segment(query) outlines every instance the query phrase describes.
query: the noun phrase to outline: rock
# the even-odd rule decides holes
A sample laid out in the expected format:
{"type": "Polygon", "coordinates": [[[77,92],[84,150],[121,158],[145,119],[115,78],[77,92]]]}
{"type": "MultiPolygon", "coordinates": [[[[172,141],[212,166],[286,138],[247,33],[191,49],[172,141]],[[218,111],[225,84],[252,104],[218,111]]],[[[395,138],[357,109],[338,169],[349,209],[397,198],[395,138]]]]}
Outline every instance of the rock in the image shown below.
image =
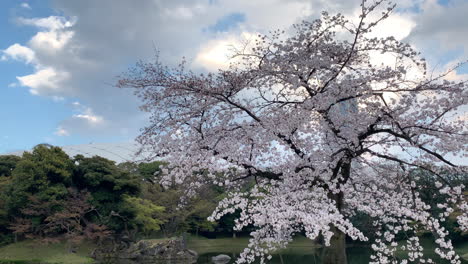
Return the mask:
{"type": "Polygon", "coordinates": [[[231,257],[227,255],[223,254],[222,254],[212,257],[212,262],[216,264],[224,264],[229,263],[229,262],[231,259],[231,257]]]}
{"type": "Polygon", "coordinates": [[[172,239],[167,241],[141,240],[135,243],[131,243],[128,247],[123,249],[114,247],[110,247],[98,249],[93,252],[92,257],[99,261],[104,261],[114,263],[152,263],[154,262],[159,263],[165,261],[161,263],[192,263],[196,262],[198,255],[195,251],[187,249],[181,239],[172,239]]]}
{"type": "Polygon", "coordinates": [[[193,256],[198,256],[198,253],[196,251],[189,249],[187,249],[188,253],[192,255],[193,256]]]}

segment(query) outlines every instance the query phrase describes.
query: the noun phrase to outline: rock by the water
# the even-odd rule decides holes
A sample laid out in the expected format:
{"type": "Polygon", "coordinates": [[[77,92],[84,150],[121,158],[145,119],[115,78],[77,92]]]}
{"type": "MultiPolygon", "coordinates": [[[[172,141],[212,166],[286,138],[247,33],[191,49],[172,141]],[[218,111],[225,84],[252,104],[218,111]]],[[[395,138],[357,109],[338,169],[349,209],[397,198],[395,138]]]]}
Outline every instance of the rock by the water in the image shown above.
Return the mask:
{"type": "Polygon", "coordinates": [[[117,247],[106,247],[97,249],[93,252],[92,257],[97,260],[102,262],[121,263],[192,263],[196,262],[198,255],[195,251],[187,249],[181,239],[172,239],[167,241],[141,240],[135,243],[131,243],[128,247],[123,248],[117,247]]]}
{"type": "Polygon", "coordinates": [[[231,259],[231,257],[227,255],[223,254],[222,254],[212,257],[212,262],[216,264],[224,264],[229,263],[229,262],[231,259]]]}

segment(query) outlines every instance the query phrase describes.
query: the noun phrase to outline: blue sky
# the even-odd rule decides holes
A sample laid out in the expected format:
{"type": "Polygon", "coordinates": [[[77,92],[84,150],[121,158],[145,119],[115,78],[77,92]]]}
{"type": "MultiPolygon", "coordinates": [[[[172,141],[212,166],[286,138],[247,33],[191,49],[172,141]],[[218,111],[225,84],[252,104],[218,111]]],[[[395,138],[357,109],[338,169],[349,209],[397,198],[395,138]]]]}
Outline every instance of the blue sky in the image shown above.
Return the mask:
{"type": "MultiPolygon", "coordinates": [[[[15,61],[1,61],[0,66],[1,73],[0,78],[1,95],[0,98],[0,119],[2,122],[0,136],[0,152],[10,150],[27,148],[41,142],[45,142],[53,134],[55,125],[70,114],[71,109],[67,108],[63,102],[55,102],[49,98],[36,96],[32,96],[26,88],[13,87],[9,84],[16,83],[16,76],[20,76],[32,71],[31,67],[21,62],[15,61]]],[[[28,41],[35,32],[34,28],[20,26],[16,25],[14,20],[16,16],[47,16],[53,12],[48,5],[48,1],[44,1],[39,7],[30,2],[31,7],[34,6],[33,10],[20,7],[18,1],[2,1],[0,11],[0,47],[5,48],[14,43],[24,43],[28,41]]]]}
{"type": "MultiPolygon", "coordinates": [[[[229,44],[238,44],[243,39],[278,28],[287,29],[295,22],[316,17],[323,10],[353,15],[358,5],[346,0],[327,1],[307,0],[284,1],[274,0],[249,1],[209,0],[178,0],[148,1],[104,0],[100,1],[32,0],[19,1],[6,0],[0,2],[0,118],[0,154],[21,149],[29,149],[38,143],[48,143],[60,146],[91,143],[124,142],[133,140],[147,123],[147,116],[138,109],[138,101],[130,91],[113,88],[116,76],[139,59],[150,59],[154,53],[154,47],[160,50],[162,59],[169,64],[175,64],[183,56],[187,57],[192,68],[199,71],[208,71],[225,67],[229,44]]],[[[468,24],[466,17],[468,10],[468,0],[397,0],[398,10],[381,31],[413,44],[426,55],[430,65],[437,71],[450,66],[458,60],[468,57],[468,24]]],[[[464,78],[468,72],[468,67],[462,67],[453,78],[464,78]]]]}

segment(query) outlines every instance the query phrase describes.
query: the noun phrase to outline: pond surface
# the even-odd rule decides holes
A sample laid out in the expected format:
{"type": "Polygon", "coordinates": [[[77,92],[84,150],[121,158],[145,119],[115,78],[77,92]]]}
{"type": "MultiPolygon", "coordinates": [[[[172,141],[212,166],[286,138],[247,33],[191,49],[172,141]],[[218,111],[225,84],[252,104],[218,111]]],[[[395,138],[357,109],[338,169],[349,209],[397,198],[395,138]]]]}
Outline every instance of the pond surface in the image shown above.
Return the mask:
{"type": "MultiPolygon", "coordinates": [[[[277,254],[267,263],[276,264],[320,264],[321,262],[320,256],[316,254],[277,254]]],[[[370,251],[364,250],[363,252],[359,253],[350,254],[348,260],[348,264],[369,264],[369,259],[370,251]]],[[[214,256],[219,255],[216,253],[209,253],[200,255],[196,263],[199,264],[211,264],[213,263],[211,259],[214,256]]],[[[231,261],[227,263],[235,263],[235,260],[238,256],[238,254],[231,254],[231,261]]],[[[221,251],[219,254],[223,254],[221,251]]]]}
{"type": "MultiPolygon", "coordinates": [[[[65,254],[65,244],[41,245],[34,247],[33,241],[28,242],[26,241],[0,248],[0,264],[42,264],[46,263],[63,264],[75,264],[92,263],[91,259],[87,258],[93,249],[94,245],[83,246],[82,250],[76,254],[65,254]],[[9,259],[4,257],[9,255],[9,259]]],[[[221,238],[211,239],[200,237],[189,237],[187,241],[188,248],[195,250],[200,255],[195,263],[202,264],[212,264],[212,257],[220,254],[224,254],[231,257],[230,264],[234,263],[240,253],[248,244],[248,237],[226,238],[221,238]]],[[[321,247],[304,237],[298,236],[288,246],[288,248],[278,251],[267,264],[321,264],[321,247]]],[[[347,249],[349,264],[365,264],[369,263],[371,251],[369,247],[363,246],[349,246],[347,249]]],[[[425,258],[429,257],[439,264],[444,264],[448,262],[441,261],[434,252],[434,243],[432,239],[420,238],[421,245],[424,247],[425,258]]],[[[468,259],[468,240],[454,245],[459,256],[463,256],[468,259]]],[[[137,262],[130,262],[126,260],[118,264],[187,264],[186,262],[154,261],[145,263],[137,262]]],[[[406,256],[406,252],[398,252],[397,256],[406,256]]],[[[102,264],[117,264],[115,261],[102,264]]],[[[467,260],[463,260],[461,264],[468,264],[467,260]]]]}
{"type": "MultiPolygon", "coordinates": [[[[316,249],[316,250],[309,253],[302,253],[295,251],[289,252],[286,250],[282,253],[273,255],[272,259],[267,263],[276,264],[321,264],[320,249],[316,249]]],[[[348,260],[348,264],[368,264],[370,259],[371,249],[367,247],[351,247],[347,248],[348,260]]],[[[230,256],[231,260],[229,264],[235,263],[236,258],[240,255],[238,253],[218,252],[211,252],[209,253],[201,254],[198,259],[196,263],[199,264],[213,264],[211,258],[220,254],[225,254],[230,256]]],[[[434,263],[444,264],[449,262],[445,261],[441,261],[436,254],[432,251],[428,250],[424,252],[427,259],[429,257],[436,261],[434,263]]],[[[468,261],[462,260],[462,264],[468,264],[468,261]]]]}

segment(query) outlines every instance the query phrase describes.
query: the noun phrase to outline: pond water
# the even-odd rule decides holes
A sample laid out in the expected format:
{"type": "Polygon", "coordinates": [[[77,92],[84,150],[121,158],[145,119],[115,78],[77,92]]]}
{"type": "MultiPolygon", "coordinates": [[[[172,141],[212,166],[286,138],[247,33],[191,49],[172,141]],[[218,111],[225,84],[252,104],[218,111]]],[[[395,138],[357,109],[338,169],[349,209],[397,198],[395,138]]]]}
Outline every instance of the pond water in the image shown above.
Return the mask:
{"type": "MultiPolygon", "coordinates": [[[[302,255],[298,254],[277,254],[267,263],[276,264],[284,264],[288,263],[297,264],[321,264],[320,256],[313,254],[306,254],[302,255]]],[[[348,260],[348,264],[365,264],[369,263],[369,254],[366,252],[362,252],[362,254],[351,254],[348,260]]],[[[200,255],[196,263],[199,264],[211,264],[213,263],[211,259],[214,256],[219,255],[216,253],[209,253],[200,255]]],[[[234,263],[238,255],[234,254],[231,254],[231,261],[227,263],[234,263]]],[[[222,254],[221,252],[218,254],[222,254]]]]}
{"type": "MultiPolygon", "coordinates": [[[[295,249],[291,250],[286,249],[282,250],[280,254],[274,254],[267,264],[321,264],[321,249],[317,248],[310,250],[299,250],[295,249]]],[[[347,247],[348,260],[348,264],[368,264],[370,259],[371,251],[369,247],[359,246],[359,247],[347,247]]],[[[233,264],[239,255],[240,250],[230,248],[226,248],[224,251],[204,253],[200,254],[195,264],[213,264],[212,257],[222,254],[230,256],[231,260],[228,262],[222,264],[233,264]]],[[[114,262],[114,261],[103,263],[101,264],[180,264],[188,264],[185,262],[172,261],[144,262],[129,262],[126,260],[122,262],[114,262]]],[[[425,250],[424,253],[426,258],[430,258],[438,264],[450,263],[439,259],[439,257],[431,250],[425,250]]],[[[462,259],[462,264],[468,264],[468,261],[462,259]]]]}
{"type": "MultiPolygon", "coordinates": [[[[191,237],[188,241],[187,247],[199,253],[199,256],[196,262],[198,264],[212,264],[212,257],[222,254],[228,255],[232,259],[227,263],[234,264],[241,251],[248,245],[248,237],[206,239],[208,238],[197,238],[191,237]]],[[[292,243],[288,245],[288,248],[278,251],[268,263],[271,264],[321,264],[321,247],[304,237],[296,237],[292,243]]],[[[369,263],[371,251],[369,247],[365,246],[358,246],[354,245],[347,248],[348,260],[348,264],[365,264],[369,263]]],[[[421,239],[421,246],[423,244],[425,257],[431,257],[436,263],[441,264],[449,263],[446,261],[441,261],[434,252],[434,242],[430,239],[421,239]]],[[[120,262],[110,261],[101,264],[187,264],[186,262],[154,261],[144,263],[137,261],[132,262],[127,259],[120,262]]],[[[18,260],[10,261],[2,260],[2,254],[0,251],[0,264],[39,264],[50,263],[49,261],[25,260],[18,260]]],[[[463,256],[468,259],[468,240],[454,245],[459,256],[463,256]]],[[[34,256],[34,258],[24,257],[19,259],[33,259],[39,255],[29,252],[29,256],[34,256]]],[[[397,256],[403,256],[408,255],[404,252],[398,252],[397,256]]],[[[54,263],[69,264],[69,262],[54,261],[54,263]]],[[[468,264],[468,260],[462,260],[462,264],[468,264]]],[[[17,254],[18,249],[10,251],[17,254]]],[[[89,255],[82,252],[82,256],[89,255]]],[[[85,263],[76,261],[72,263],[85,263]]],[[[25,251],[30,247],[24,247],[25,251]]]]}
{"type": "MultiPolygon", "coordinates": [[[[320,251],[321,250],[317,250],[308,254],[307,253],[289,252],[287,250],[283,253],[273,255],[272,259],[267,263],[276,264],[321,264],[320,251]]],[[[348,264],[368,264],[370,259],[371,252],[370,248],[364,247],[353,247],[347,248],[348,260],[348,264]]],[[[234,253],[220,252],[213,252],[200,255],[196,263],[199,264],[213,264],[211,258],[220,254],[225,254],[230,256],[231,260],[228,264],[234,263],[239,254],[234,253]]],[[[436,254],[432,250],[424,252],[426,256],[431,258],[437,262],[434,263],[444,264],[449,262],[445,261],[441,261],[436,254]]],[[[462,264],[468,264],[468,261],[462,260],[462,264]]]]}

